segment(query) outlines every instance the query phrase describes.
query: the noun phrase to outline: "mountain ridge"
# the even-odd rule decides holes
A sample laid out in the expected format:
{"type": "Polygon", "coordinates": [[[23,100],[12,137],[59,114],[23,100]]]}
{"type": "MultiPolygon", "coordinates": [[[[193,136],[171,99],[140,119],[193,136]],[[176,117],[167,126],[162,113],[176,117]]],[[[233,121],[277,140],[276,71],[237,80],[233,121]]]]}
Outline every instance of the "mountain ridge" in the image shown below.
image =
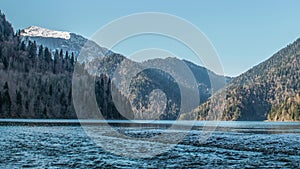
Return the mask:
{"type": "MultiPolygon", "coordinates": [[[[12,26],[7,21],[1,14],[0,20],[1,20],[0,26],[5,32],[0,34],[3,39],[0,43],[0,69],[1,79],[0,88],[0,117],[5,118],[73,118],[77,116],[73,106],[77,106],[78,104],[74,105],[72,101],[73,96],[72,87],[72,76],[75,66],[89,73],[89,78],[96,78],[95,85],[96,89],[92,89],[87,85],[88,91],[82,91],[84,95],[80,101],[85,100],[89,100],[91,95],[87,93],[90,90],[95,90],[96,99],[99,107],[106,119],[125,119],[120,114],[112,97],[116,96],[118,101],[130,112],[129,99],[137,108],[136,114],[138,118],[143,119],[145,113],[152,113],[152,108],[164,111],[164,114],[154,117],[158,119],[170,119],[175,120],[178,115],[181,97],[178,88],[178,84],[182,85],[183,79],[177,82],[166,72],[156,69],[147,69],[134,76],[130,88],[130,96],[124,97],[123,93],[118,91],[112,78],[122,61],[126,60],[129,65],[125,65],[124,69],[120,69],[121,73],[132,70],[135,71],[149,64],[161,64],[170,70],[172,66],[178,63],[184,63],[182,60],[176,59],[152,60],[144,63],[138,63],[131,61],[124,56],[105,49],[79,35],[70,33],[70,38],[61,38],[54,33],[46,29],[37,28],[37,32],[22,36],[22,31],[18,32],[14,34],[12,26]],[[165,92],[168,99],[165,109],[151,105],[151,99],[160,97],[156,97],[158,93],[151,93],[155,88],[165,92]],[[86,57],[82,57],[76,58],[69,54],[77,52],[86,57]],[[85,49],[81,49],[84,45],[85,49]],[[47,36],[42,37],[37,35],[47,36]]],[[[204,82],[202,78],[198,80],[199,94],[204,101],[209,97],[211,89],[208,82],[204,82]]],[[[203,74],[207,74],[207,69],[199,66],[194,66],[195,71],[203,74]]],[[[90,111],[88,104],[77,108],[85,113],[90,111]]],[[[81,114],[83,118],[88,118],[95,117],[94,114],[81,114]]],[[[216,75],[214,76],[221,79],[221,76],[216,75]]],[[[84,76],[81,82],[86,80],[84,76]]],[[[182,88],[188,88],[185,84],[182,88]]],[[[131,113],[126,117],[132,117],[131,113]]],[[[30,27],[34,30],[36,27],[30,27]]],[[[64,33],[61,34],[65,37],[64,33]]]]}
{"type": "Polygon", "coordinates": [[[58,31],[48,29],[36,26],[28,26],[30,27],[21,30],[20,35],[22,36],[39,37],[57,38],[68,39],[70,39],[70,32],[58,31]]]}
{"type": "Polygon", "coordinates": [[[219,120],[252,120],[287,121],[299,121],[300,105],[297,95],[299,92],[300,85],[299,81],[300,77],[300,38],[295,41],[284,48],[280,50],[263,62],[235,78],[227,85],[226,90],[222,91],[222,94],[226,96],[224,100],[217,100],[219,94],[212,97],[205,103],[201,105],[196,109],[192,111],[189,115],[195,117],[200,120],[204,120],[207,119],[210,105],[214,100],[225,105],[224,109],[221,108],[221,104],[216,105],[219,109],[219,120]],[[294,103],[287,100],[296,100],[294,103]],[[286,106],[289,104],[294,106],[286,106]]]}
{"type": "Polygon", "coordinates": [[[73,32],[68,32],[52,30],[45,28],[35,26],[31,26],[29,27],[21,30],[20,32],[20,36],[24,38],[21,39],[27,43],[29,42],[27,41],[34,41],[39,45],[43,45],[44,47],[48,47],[52,53],[54,56],[54,54],[56,50],[61,50],[71,52],[69,53],[74,53],[75,58],[77,58],[81,52],[85,54],[85,60],[81,60],[81,62],[89,61],[96,57],[103,57],[111,54],[112,52],[105,48],[100,46],[93,41],[90,40],[78,34],[72,33],[73,32]]]}
{"type": "MultiPolygon", "coordinates": [[[[125,118],[119,114],[113,102],[111,90],[115,86],[110,78],[121,63],[126,57],[103,48],[79,35],[70,33],[70,39],[54,37],[20,36],[14,32],[10,23],[6,21],[5,16],[1,14],[0,19],[0,71],[2,79],[0,83],[3,87],[0,91],[0,105],[1,117],[6,118],[74,118],[76,115],[73,109],[71,86],[71,77],[74,66],[74,60],[68,58],[68,49],[75,50],[79,53],[83,45],[89,44],[85,52],[86,60],[78,61],[77,65],[83,63],[84,69],[91,69],[90,73],[99,75],[97,83],[97,95],[100,107],[104,112],[106,118],[119,119],[125,118]],[[56,51],[59,47],[65,48],[66,53],[56,51]],[[43,42],[46,48],[40,47],[37,55],[37,45],[42,45],[43,42]],[[68,48],[74,41],[77,46],[68,48]],[[51,54],[49,49],[56,52],[51,54]]],[[[299,121],[300,105],[299,89],[300,69],[300,38],[295,42],[280,50],[268,59],[232,80],[217,75],[205,68],[184,60],[173,59],[157,60],[150,60],[143,63],[176,65],[177,60],[183,62],[189,67],[196,78],[199,92],[202,97],[201,105],[190,112],[182,115],[181,119],[211,120],[208,108],[213,104],[213,110],[222,109],[217,115],[217,120],[240,120],[299,121]],[[218,82],[219,77],[225,83],[229,82],[226,88],[214,87],[218,92],[212,96],[211,80],[218,82]],[[224,100],[220,100],[222,95],[226,96],[224,100]],[[221,109],[223,104],[225,108],[221,109]]],[[[179,93],[172,90],[172,86],[176,87],[175,81],[167,73],[148,69],[135,76],[131,86],[136,87],[132,94],[136,97],[130,98],[142,110],[148,111],[151,94],[151,90],[158,88],[168,93],[167,97],[175,102],[168,104],[167,114],[158,119],[173,119],[177,117],[178,107],[173,105],[180,102],[179,93]]],[[[123,106],[128,108],[129,103],[122,93],[117,93],[118,98],[127,103],[123,106]]],[[[137,66],[144,66],[131,61],[130,63],[137,66]]],[[[178,84],[185,84],[183,79],[178,84]]],[[[126,68],[119,71],[126,72],[126,68]]],[[[183,87],[188,88],[188,83],[183,87]]],[[[90,95],[86,95],[88,100],[90,95]]]]}

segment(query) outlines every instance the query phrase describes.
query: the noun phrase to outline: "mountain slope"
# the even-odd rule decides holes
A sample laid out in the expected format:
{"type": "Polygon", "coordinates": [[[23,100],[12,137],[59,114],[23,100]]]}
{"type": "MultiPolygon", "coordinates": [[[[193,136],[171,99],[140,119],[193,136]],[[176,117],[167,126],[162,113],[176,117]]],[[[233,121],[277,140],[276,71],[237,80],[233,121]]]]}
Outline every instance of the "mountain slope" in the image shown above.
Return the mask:
{"type": "MultiPolygon", "coordinates": [[[[150,109],[151,105],[150,100],[152,91],[158,89],[164,92],[168,101],[165,106],[166,106],[165,113],[158,118],[161,119],[176,119],[180,110],[187,113],[196,107],[190,106],[191,107],[185,106],[185,108],[181,107],[181,90],[182,88],[185,92],[198,92],[200,97],[196,106],[206,101],[211,95],[212,88],[210,79],[208,78],[212,77],[214,81],[220,84],[213,87],[220,87],[213,90],[220,89],[221,84],[225,84],[225,80],[230,82],[231,78],[220,76],[210,71],[203,67],[199,66],[187,61],[183,61],[176,58],[154,59],[141,62],[134,62],[119,54],[113,54],[103,58],[97,58],[85,64],[85,69],[91,74],[99,76],[105,74],[114,79],[115,72],[120,75],[118,80],[113,82],[117,87],[119,91],[129,99],[136,110],[134,113],[136,118],[143,119],[142,114],[146,114],[142,112],[148,112],[148,117],[150,117],[149,112],[156,113],[157,111],[150,109]],[[186,70],[183,65],[187,68],[191,68],[191,76],[194,76],[195,80],[195,86],[189,83],[191,79],[187,80],[186,70]],[[130,84],[129,91],[127,91],[126,85],[130,84]],[[174,77],[172,77],[168,72],[173,72],[174,77]],[[152,66],[157,67],[162,69],[151,68],[152,66]],[[133,77],[129,76],[133,73],[133,77]],[[181,89],[178,89],[180,85],[181,89]]],[[[189,102],[193,103],[193,99],[189,102]]]]}
{"type": "Polygon", "coordinates": [[[91,60],[95,57],[99,57],[104,56],[111,54],[111,52],[105,48],[101,47],[94,42],[87,39],[79,35],[73,33],[51,30],[35,26],[31,26],[27,28],[22,30],[21,29],[20,35],[23,36],[23,40],[27,42],[30,40],[31,41],[36,41],[37,45],[43,45],[44,47],[48,47],[52,52],[54,55],[55,50],[59,50],[61,49],[64,51],[69,51],[70,53],[74,52],[76,59],[84,46],[86,56],[86,60],[91,60]]]}
{"type": "MultiPolygon", "coordinates": [[[[191,116],[193,116],[200,120],[204,120],[208,118],[208,111],[212,100],[219,100],[216,102],[225,103],[225,109],[220,111],[218,118],[220,120],[278,120],[282,121],[299,120],[299,102],[293,101],[291,100],[297,100],[300,86],[300,38],[293,43],[287,46],[262,63],[258,65],[236,78],[232,80],[223,92],[221,93],[226,95],[226,100],[220,100],[216,99],[222,94],[220,93],[213,97],[207,102],[189,114],[191,116]],[[293,103],[293,109],[289,104],[293,103]]],[[[217,105],[221,108],[221,104],[217,105]]]]}
{"type": "MultiPolygon", "coordinates": [[[[124,119],[115,103],[112,97],[116,96],[118,100],[122,103],[121,107],[126,108],[129,117],[132,117],[128,99],[137,107],[137,114],[139,119],[143,119],[145,112],[147,117],[154,117],[157,119],[176,119],[178,115],[181,98],[178,87],[179,84],[188,89],[190,84],[184,82],[184,77],[177,82],[167,73],[157,69],[147,69],[136,74],[131,81],[130,92],[126,99],[122,92],[124,88],[115,85],[112,78],[122,61],[126,60],[129,66],[117,71],[129,71],[144,67],[150,64],[164,64],[169,69],[173,67],[178,68],[178,63],[182,63],[183,61],[173,58],[151,60],[141,63],[134,62],[119,54],[113,53],[78,35],[66,32],[55,31],[37,27],[30,27],[15,35],[10,23],[6,21],[5,16],[1,14],[0,19],[0,80],[0,117],[5,118],[76,118],[76,113],[74,109],[72,99],[73,95],[72,90],[72,78],[74,66],[78,65],[88,71],[90,78],[95,78],[95,89],[95,93],[99,108],[106,119],[124,119]],[[72,52],[77,54],[81,51],[83,46],[88,44],[85,52],[87,59],[83,60],[84,63],[65,57],[72,52]],[[165,92],[167,100],[166,105],[151,105],[151,101],[159,100],[164,98],[152,93],[154,89],[159,89],[165,92]],[[166,106],[165,114],[154,115],[156,110],[162,108],[156,106],[166,106]],[[65,52],[55,52],[61,50],[61,47],[65,52]]],[[[211,86],[207,77],[209,72],[214,77],[222,79],[224,77],[216,75],[202,67],[186,62],[196,77],[198,87],[201,98],[200,102],[204,102],[210,96],[211,86]]],[[[92,118],[95,114],[82,114],[81,118],[92,118]]],[[[82,91],[84,97],[79,99],[86,100],[92,97],[82,91]]],[[[89,105],[82,105],[81,110],[89,110],[89,105]]]]}

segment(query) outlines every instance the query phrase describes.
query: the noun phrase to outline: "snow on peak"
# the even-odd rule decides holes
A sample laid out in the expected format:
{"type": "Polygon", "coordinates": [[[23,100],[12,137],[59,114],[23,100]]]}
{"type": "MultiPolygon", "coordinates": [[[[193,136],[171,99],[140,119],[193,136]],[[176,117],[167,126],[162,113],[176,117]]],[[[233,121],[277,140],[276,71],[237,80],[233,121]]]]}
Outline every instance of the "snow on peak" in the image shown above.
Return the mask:
{"type": "Polygon", "coordinates": [[[70,33],[68,32],[57,31],[51,30],[48,29],[35,26],[30,26],[22,31],[21,34],[23,36],[40,37],[46,37],[55,38],[70,39],[70,33]]]}

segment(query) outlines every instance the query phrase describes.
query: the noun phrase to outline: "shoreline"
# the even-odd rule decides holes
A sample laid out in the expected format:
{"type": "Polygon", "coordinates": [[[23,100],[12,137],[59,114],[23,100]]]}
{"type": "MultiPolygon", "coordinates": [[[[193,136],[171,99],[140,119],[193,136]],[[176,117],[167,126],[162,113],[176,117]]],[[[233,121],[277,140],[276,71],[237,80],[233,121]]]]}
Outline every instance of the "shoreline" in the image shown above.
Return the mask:
{"type": "Polygon", "coordinates": [[[77,126],[100,125],[104,126],[105,125],[117,126],[140,127],[153,127],[162,126],[166,127],[175,126],[182,126],[209,127],[224,126],[231,127],[238,127],[236,126],[242,127],[247,124],[252,124],[254,128],[258,128],[262,126],[275,125],[290,125],[299,124],[300,126],[300,121],[209,121],[177,120],[179,121],[173,120],[106,120],[84,119],[80,119],[82,120],[76,119],[34,119],[0,118],[0,125],[18,125],[39,126],[37,125],[44,126],[42,125],[49,126],[77,126]]]}

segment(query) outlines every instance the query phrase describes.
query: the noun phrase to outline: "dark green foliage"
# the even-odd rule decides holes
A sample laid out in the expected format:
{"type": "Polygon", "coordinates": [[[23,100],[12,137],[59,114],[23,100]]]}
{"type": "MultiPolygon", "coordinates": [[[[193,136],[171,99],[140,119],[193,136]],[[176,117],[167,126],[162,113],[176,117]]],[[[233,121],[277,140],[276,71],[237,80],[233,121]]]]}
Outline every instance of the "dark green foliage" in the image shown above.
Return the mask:
{"type": "Polygon", "coordinates": [[[72,51],[71,58],[71,66],[74,66],[75,62],[75,60],[74,53],[72,51]]]}
{"type": "Polygon", "coordinates": [[[53,66],[53,72],[54,74],[59,72],[59,55],[58,50],[56,50],[54,55],[53,66]]]}
{"type": "MultiPolygon", "coordinates": [[[[42,59],[43,57],[44,59],[44,50],[43,45],[40,45],[39,47],[38,54],[38,58],[42,59]]],[[[24,42],[23,41],[23,43],[24,43],[24,42]]]]}
{"type": "MultiPolygon", "coordinates": [[[[11,25],[5,19],[4,15],[0,14],[0,39],[0,114],[0,118],[77,118],[74,108],[72,98],[72,77],[75,64],[76,63],[74,53],[70,56],[67,50],[64,55],[63,50],[56,50],[53,59],[50,49],[41,45],[37,47],[35,42],[28,41],[27,43],[19,41],[19,35],[13,36],[13,32],[6,32],[14,29],[6,27],[11,25]]],[[[107,119],[125,119],[118,111],[113,103],[111,90],[112,86],[111,80],[106,76],[97,77],[95,92],[99,108],[107,119]]],[[[129,110],[128,101],[126,102],[126,98],[116,91],[114,94],[115,98],[122,100],[126,103],[129,110]]],[[[116,62],[111,56],[112,62],[116,62]]],[[[84,67],[84,63],[82,65],[78,67],[84,67]]],[[[86,116],[86,118],[91,118],[91,116],[86,116]]]]}
{"type": "Polygon", "coordinates": [[[53,61],[50,50],[41,46],[37,47],[35,42],[29,41],[27,44],[18,40],[19,38],[17,33],[15,37],[12,33],[7,32],[7,30],[13,30],[11,27],[7,29],[8,24],[5,19],[4,15],[0,14],[1,41],[0,42],[0,86],[2,86],[0,89],[0,117],[3,118],[77,118],[69,95],[71,88],[71,78],[74,67],[69,65],[68,70],[62,70],[63,66],[55,69],[53,65],[53,61]]]}
{"type": "Polygon", "coordinates": [[[11,116],[11,105],[12,107],[11,97],[10,97],[8,84],[6,81],[3,88],[3,94],[1,99],[2,103],[2,104],[1,108],[2,106],[1,112],[2,112],[0,117],[3,116],[1,117],[11,116]]]}
{"type": "Polygon", "coordinates": [[[24,41],[21,42],[21,47],[19,48],[23,51],[26,51],[26,45],[24,41]]]}
{"type": "Polygon", "coordinates": [[[36,42],[34,40],[33,44],[31,41],[29,41],[28,46],[28,54],[30,58],[36,58],[37,46],[36,42]]]}
{"type": "MultiPolygon", "coordinates": [[[[21,91],[20,93],[17,89],[16,94],[16,112],[14,113],[18,114],[20,112],[23,112],[23,103],[22,96],[21,91]]],[[[20,115],[16,115],[18,116],[20,115]]]]}
{"type": "MultiPolygon", "coordinates": [[[[112,93],[111,89],[113,88],[113,84],[111,82],[110,78],[109,78],[105,75],[101,74],[99,78],[98,76],[95,81],[95,90],[96,100],[100,111],[102,115],[105,119],[127,119],[119,113],[118,110],[115,106],[114,101],[113,103],[112,93]]],[[[127,113],[132,115],[131,111],[131,107],[129,107],[129,101],[123,96],[122,96],[120,92],[118,92],[114,94],[115,99],[123,100],[120,102],[123,106],[127,106],[127,113]]],[[[131,116],[126,116],[129,117],[133,117],[131,116]]]]}
{"type": "Polygon", "coordinates": [[[46,47],[44,51],[44,58],[47,65],[50,65],[50,63],[52,60],[51,56],[52,58],[51,53],[47,47],[46,47]]]}
{"type": "Polygon", "coordinates": [[[18,105],[22,105],[22,96],[20,92],[18,91],[16,91],[16,104],[18,105]]]}
{"type": "Polygon", "coordinates": [[[1,10],[0,13],[0,41],[4,41],[9,39],[14,33],[13,29],[11,25],[7,20],[6,22],[6,18],[5,15],[1,13],[1,10]]]}

